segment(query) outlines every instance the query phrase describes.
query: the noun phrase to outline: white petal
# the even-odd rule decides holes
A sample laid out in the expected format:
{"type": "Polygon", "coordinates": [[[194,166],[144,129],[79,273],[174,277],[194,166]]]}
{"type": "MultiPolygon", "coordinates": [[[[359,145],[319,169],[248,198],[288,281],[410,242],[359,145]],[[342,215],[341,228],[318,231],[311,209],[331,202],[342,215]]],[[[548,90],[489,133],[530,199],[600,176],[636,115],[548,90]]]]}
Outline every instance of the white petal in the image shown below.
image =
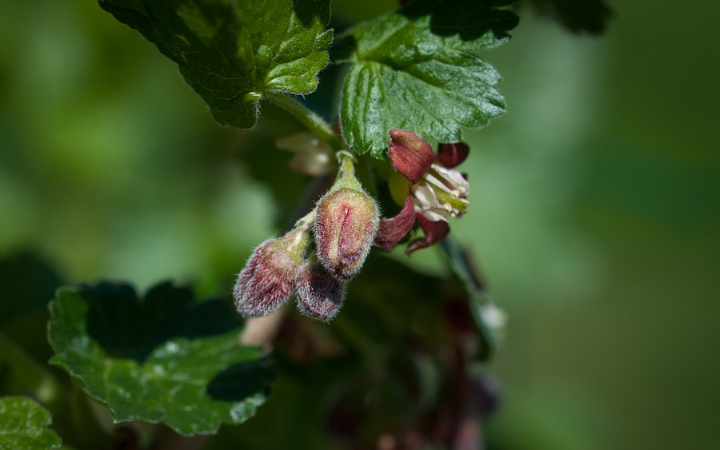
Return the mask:
{"type": "Polygon", "coordinates": [[[459,191],[460,196],[466,196],[469,192],[469,183],[460,172],[454,169],[449,169],[439,165],[440,164],[434,164],[432,167],[438,174],[452,186],[452,191],[459,191]]]}

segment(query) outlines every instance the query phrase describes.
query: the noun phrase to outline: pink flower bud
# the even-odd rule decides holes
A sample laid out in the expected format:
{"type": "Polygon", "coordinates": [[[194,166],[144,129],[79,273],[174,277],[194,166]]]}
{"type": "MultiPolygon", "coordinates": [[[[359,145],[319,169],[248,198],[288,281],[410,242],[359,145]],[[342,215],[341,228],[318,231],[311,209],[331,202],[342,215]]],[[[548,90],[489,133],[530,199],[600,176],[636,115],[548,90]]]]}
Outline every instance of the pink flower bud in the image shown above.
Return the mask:
{"type": "Polygon", "coordinates": [[[258,246],[239,275],[233,293],[238,312],[245,316],[261,316],[274,311],[284,303],[294,290],[296,278],[303,262],[306,251],[309,245],[309,239],[307,230],[302,228],[296,228],[279,239],[269,239],[258,246]]]}
{"type": "Polygon", "coordinates": [[[367,256],[377,231],[379,220],[379,213],[377,205],[373,199],[364,192],[345,188],[341,188],[325,195],[318,203],[315,227],[315,234],[318,258],[325,268],[336,277],[341,280],[349,280],[360,270],[367,256]]]}
{"type": "Polygon", "coordinates": [[[335,316],[341,307],[344,299],[345,289],[345,282],[339,280],[329,273],[322,264],[317,262],[310,264],[305,264],[300,271],[297,281],[297,305],[301,313],[310,317],[327,322],[335,316]]]}

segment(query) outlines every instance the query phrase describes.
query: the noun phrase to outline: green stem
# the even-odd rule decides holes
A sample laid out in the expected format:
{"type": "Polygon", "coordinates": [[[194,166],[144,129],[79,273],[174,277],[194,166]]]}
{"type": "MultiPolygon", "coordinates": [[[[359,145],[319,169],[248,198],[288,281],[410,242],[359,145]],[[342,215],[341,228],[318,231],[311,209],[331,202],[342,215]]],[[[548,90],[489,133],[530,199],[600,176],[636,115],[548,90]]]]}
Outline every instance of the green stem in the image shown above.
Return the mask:
{"type": "Polygon", "coordinates": [[[469,308],[474,320],[480,340],[481,346],[479,353],[477,356],[480,361],[486,361],[490,359],[494,353],[498,345],[498,340],[491,329],[485,321],[481,311],[481,306],[490,304],[490,300],[487,295],[482,286],[479,285],[477,280],[473,273],[473,269],[461,249],[451,236],[447,236],[440,244],[442,250],[451,269],[456,276],[462,283],[468,295],[469,308]]]}
{"type": "Polygon", "coordinates": [[[107,448],[111,438],[101,425],[98,416],[92,409],[90,404],[93,400],[88,397],[82,389],[79,381],[74,380],[71,397],[71,402],[69,411],[67,412],[75,430],[79,431],[78,435],[79,443],[84,448],[107,448]]]}
{"type": "Polygon", "coordinates": [[[32,391],[34,397],[50,409],[53,414],[64,413],[69,401],[67,394],[66,388],[42,365],[37,362],[20,347],[2,333],[0,333],[0,361],[4,361],[24,384],[32,391]]]}
{"type": "Polygon", "coordinates": [[[338,135],[333,131],[331,126],[321,117],[309,109],[297,100],[291,96],[276,92],[266,92],[262,95],[268,100],[287,111],[308,127],[316,136],[326,142],[335,149],[340,149],[343,145],[342,141],[338,135]]]}
{"type": "Polygon", "coordinates": [[[362,187],[355,175],[355,168],[356,158],[348,150],[341,150],[335,153],[338,163],[338,173],[335,181],[330,191],[329,192],[344,188],[360,191],[362,191],[362,187]]]}

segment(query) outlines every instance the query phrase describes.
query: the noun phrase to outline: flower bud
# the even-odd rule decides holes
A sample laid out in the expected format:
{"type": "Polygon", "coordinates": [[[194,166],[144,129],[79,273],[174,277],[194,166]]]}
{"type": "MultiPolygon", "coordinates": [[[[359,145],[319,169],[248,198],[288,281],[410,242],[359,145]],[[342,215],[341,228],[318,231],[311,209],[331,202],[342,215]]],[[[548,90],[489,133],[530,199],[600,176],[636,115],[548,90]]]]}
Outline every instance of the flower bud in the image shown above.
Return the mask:
{"type": "Polygon", "coordinates": [[[318,262],[303,265],[300,271],[297,280],[297,303],[299,311],[309,317],[327,322],[335,316],[341,307],[344,299],[345,291],[345,282],[339,280],[327,271],[323,265],[318,262]]]}
{"type": "Polygon", "coordinates": [[[341,188],[328,193],[318,202],[315,226],[315,235],[318,257],[323,266],[332,274],[340,280],[349,280],[360,270],[367,256],[376,234],[379,221],[379,212],[376,202],[364,192],[346,188],[341,188]]]}
{"type": "Polygon", "coordinates": [[[268,239],[256,248],[244,268],[239,275],[233,293],[238,312],[245,316],[261,316],[274,311],[284,303],[293,292],[295,285],[295,280],[302,265],[309,243],[307,228],[295,228],[280,239],[268,239]]]}
{"type": "Polygon", "coordinates": [[[319,139],[315,134],[307,132],[302,132],[276,140],[276,146],[280,149],[286,150],[296,154],[290,162],[291,168],[297,172],[303,174],[315,176],[325,175],[335,171],[336,165],[333,156],[332,148],[324,141],[319,139]]]}

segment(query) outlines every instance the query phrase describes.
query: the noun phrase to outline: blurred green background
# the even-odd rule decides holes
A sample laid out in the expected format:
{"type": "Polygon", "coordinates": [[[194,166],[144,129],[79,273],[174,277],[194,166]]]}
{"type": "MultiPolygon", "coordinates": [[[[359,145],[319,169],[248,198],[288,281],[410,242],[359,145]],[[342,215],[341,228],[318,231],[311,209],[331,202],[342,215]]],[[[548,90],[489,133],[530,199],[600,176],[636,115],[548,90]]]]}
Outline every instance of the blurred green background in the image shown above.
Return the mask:
{"type": "MultiPolygon", "coordinates": [[[[720,417],[720,370],[718,320],[720,316],[720,128],[718,124],[720,57],[716,28],[720,3],[708,1],[685,4],[668,1],[611,2],[616,14],[607,33],[599,37],[571,34],[525,7],[512,42],[486,56],[504,74],[509,113],[484,131],[468,133],[472,154],[464,167],[472,183],[470,214],[452,224],[456,237],[473,248],[497,303],[510,314],[506,340],[491,368],[505,386],[502,408],[487,428],[491,449],[716,449],[715,427],[720,417]]],[[[0,1],[0,258],[29,248],[50,262],[67,282],[125,278],[143,287],[167,277],[193,283],[213,295],[240,269],[252,248],[266,238],[276,215],[269,189],[255,182],[238,159],[270,153],[287,157],[269,144],[242,132],[216,127],[199,98],[182,81],[175,66],[135,32],[118,23],[93,2],[0,1]]],[[[334,1],[336,16],[353,22],[394,7],[390,0],[334,1]]],[[[418,266],[435,271],[433,249],[416,258],[418,266]]]]}

